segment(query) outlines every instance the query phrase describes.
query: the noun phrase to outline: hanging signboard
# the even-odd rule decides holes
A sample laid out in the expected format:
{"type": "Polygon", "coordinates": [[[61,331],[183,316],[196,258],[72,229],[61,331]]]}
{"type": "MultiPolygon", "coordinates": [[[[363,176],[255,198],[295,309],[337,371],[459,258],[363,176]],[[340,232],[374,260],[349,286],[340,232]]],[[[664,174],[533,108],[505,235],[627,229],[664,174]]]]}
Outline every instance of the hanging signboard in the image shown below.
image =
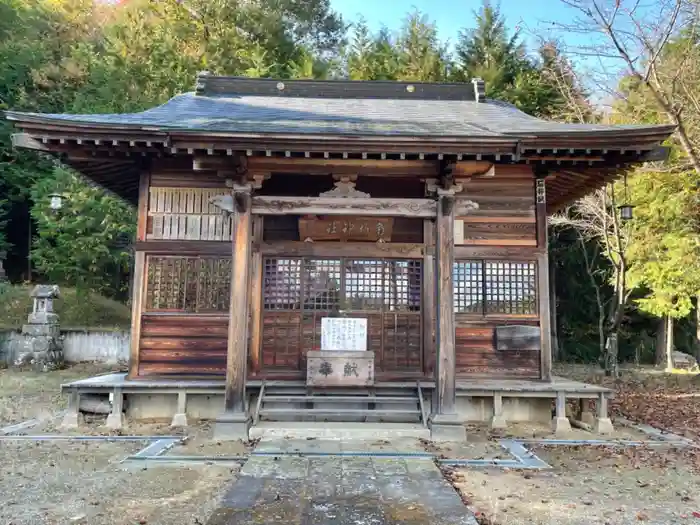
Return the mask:
{"type": "Polygon", "coordinates": [[[316,216],[307,216],[299,218],[299,234],[301,240],[326,241],[368,241],[375,242],[379,241],[390,242],[393,226],[393,218],[352,217],[348,216],[334,216],[325,218],[316,216]]]}

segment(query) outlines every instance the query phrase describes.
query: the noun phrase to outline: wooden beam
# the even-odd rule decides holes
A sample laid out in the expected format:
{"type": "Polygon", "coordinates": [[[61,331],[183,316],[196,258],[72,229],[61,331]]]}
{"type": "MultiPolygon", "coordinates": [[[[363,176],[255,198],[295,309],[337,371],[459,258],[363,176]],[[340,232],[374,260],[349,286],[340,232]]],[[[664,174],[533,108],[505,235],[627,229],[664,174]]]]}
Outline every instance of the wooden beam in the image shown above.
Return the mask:
{"type": "Polygon", "coordinates": [[[146,285],[146,254],[143,252],[136,252],[134,256],[134,263],[132,281],[132,305],[130,335],[130,351],[129,372],[128,377],[131,379],[138,376],[139,366],[139,360],[140,340],[144,295],[144,289],[146,285]]]}
{"type": "MultiPolygon", "coordinates": [[[[140,338],[144,297],[145,277],[146,254],[142,252],[135,252],[131,287],[132,303],[130,338],[130,349],[129,378],[138,377],[140,354],[140,338]]],[[[136,238],[137,242],[145,241],[148,216],[150,173],[144,170],[140,175],[137,211],[137,233],[136,238]]]]}
{"type": "Polygon", "coordinates": [[[421,160],[386,160],[352,159],[302,158],[250,157],[248,166],[250,170],[280,173],[309,174],[318,175],[339,174],[356,175],[378,177],[389,175],[410,177],[411,176],[434,176],[437,171],[437,162],[421,160]]]}
{"type": "Polygon", "coordinates": [[[37,151],[41,151],[45,152],[51,150],[47,146],[27,133],[16,133],[11,135],[12,146],[16,148],[20,148],[31,149],[37,151]]]}
{"type": "MultiPolygon", "coordinates": [[[[390,216],[419,218],[434,217],[437,209],[435,200],[429,199],[386,199],[364,198],[310,197],[279,197],[257,196],[252,199],[253,213],[257,215],[343,215],[366,216],[390,216]]],[[[232,197],[228,194],[214,197],[211,202],[222,209],[231,212],[233,205],[232,197]]]]}
{"type": "Polygon", "coordinates": [[[138,209],[137,222],[137,234],[136,238],[137,242],[146,240],[149,203],[150,171],[142,171],[140,176],[139,185],[137,211],[138,209]]]}
{"type": "Polygon", "coordinates": [[[236,205],[233,210],[232,247],[232,272],[230,290],[230,308],[228,332],[225,392],[225,414],[246,414],[245,390],[249,321],[249,287],[252,247],[252,236],[251,193],[252,189],[249,185],[241,188],[235,186],[232,192],[235,196],[236,205]]]}
{"type": "MultiPolygon", "coordinates": [[[[262,307],[263,285],[263,256],[259,249],[253,251],[251,266],[250,299],[249,298],[250,308],[250,363],[252,375],[257,375],[260,371],[260,356],[262,341],[262,307]]],[[[264,220],[262,216],[255,216],[253,219],[253,240],[254,246],[259,246],[263,239],[264,220]]]]}
{"type": "Polygon", "coordinates": [[[231,254],[231,249],[230,242],[224,241],[192,241],[170,240],[148,240],[150,241],[136,242],[134,249],[137,251],[146,252],[150,254],[179,255],[216,255],[228,258],[231,254]]]}
{"type": "Polygon", "coordinates": [[[437,261],[436,270],[437,292],[437,360],[436,375],[437,415],[454,414],[456,410],[455,369],[456,365],[455,352],[455,325],[453,295],[454,225],[455,213],[454,196],[448,195],[441,195],[438,200],[438,213],[436,221],[436,253],[437,261]]]}
{"type": "Polygon", "coordinates": [[[539,247],[519,246],[490,246],[462,245],[455,247],[454,254],[456,259],[474,259],[491,258],[530,261],[536,260],[539,253],[543,250],[539,247]]]}
{"type": "Polygon", "coordinates": [[[362,242],[327,242],[278,241],[269,243],[262,242],[254,247],[262,254],[268,256],[350,257],[355,256],[385,258],[422,258],[424,254],[424,245],[420,243],[384,243],[362,242]]]}
{"type": "Polygon", "coordinates": [[[548,243],[546,189],[544,177],[538,177],[535,186],[537,247],[541,250],[537,257],[537,265],[538,287],[537,292],[540,322],[541,353],[540,358],[540,379],[551,382],[552,366],[552,322],[550,305],[548,243]]]}

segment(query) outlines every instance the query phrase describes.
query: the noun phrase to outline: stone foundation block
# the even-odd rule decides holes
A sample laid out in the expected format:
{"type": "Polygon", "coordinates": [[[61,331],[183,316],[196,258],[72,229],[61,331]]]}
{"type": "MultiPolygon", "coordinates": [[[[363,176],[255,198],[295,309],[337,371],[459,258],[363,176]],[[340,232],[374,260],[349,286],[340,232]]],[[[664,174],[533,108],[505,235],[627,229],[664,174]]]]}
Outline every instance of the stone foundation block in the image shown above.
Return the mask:
{"type": "Polygon", "coordinates": [[[610,434],[614,433],[613,425],[610,418],[597,418],[594,425],[594,432],[601,434],[610,434]]]}
{"type": "Polygon", "coordinates": [[[232,441],[239,440],[248,441],[251,424],[251,417],[242,412],[225,412],[216,419],[214,430],[214,439],[222,441],[232,441]]]}
{"type": "Polygon", "coordinates": [[[466,429],[463,424],[460,417],[456,414],[452,415],[437,414],[432,418],[430,426],[432,441],[453,442],[466,442],[467,438],[466,433],[466,429]]]}
{"type": "Polygon", "coordinates": [[[552,421],[552,428],[553,432],[557,435],[567,434],[571,432],[572,428],[569,419],[566,417],[555,417],[552,421]]]}
{"type": "Polygon", "coordinates": [[[105,427],[109,429],[117,430],[121,429],[125,426],[126,422],[124,415],[121,413],[110,413],[107,417],[105,424],[105,427]]]}

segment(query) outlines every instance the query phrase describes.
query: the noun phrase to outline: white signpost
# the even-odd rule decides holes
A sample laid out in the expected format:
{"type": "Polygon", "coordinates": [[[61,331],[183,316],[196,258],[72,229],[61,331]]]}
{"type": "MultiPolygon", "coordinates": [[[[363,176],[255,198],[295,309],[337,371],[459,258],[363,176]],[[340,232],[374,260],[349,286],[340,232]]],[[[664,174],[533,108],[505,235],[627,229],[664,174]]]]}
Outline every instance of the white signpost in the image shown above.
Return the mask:
{"type": "Polygon", "coordinates": [[[368,324],[367,319],[359,318],[322,318],[321,331],[321,351],[307,351],[307,385],[321,387],[366,386],[372,385],[374,381],[374,352],[367,351],[368,331],[368,324]]]}
{"type": "Polygon", "coordinates": [[[363,352],[367,351],[367,319],[361,318],[322,318],[321,333],[321,351],[356,351],[363,352]]]}

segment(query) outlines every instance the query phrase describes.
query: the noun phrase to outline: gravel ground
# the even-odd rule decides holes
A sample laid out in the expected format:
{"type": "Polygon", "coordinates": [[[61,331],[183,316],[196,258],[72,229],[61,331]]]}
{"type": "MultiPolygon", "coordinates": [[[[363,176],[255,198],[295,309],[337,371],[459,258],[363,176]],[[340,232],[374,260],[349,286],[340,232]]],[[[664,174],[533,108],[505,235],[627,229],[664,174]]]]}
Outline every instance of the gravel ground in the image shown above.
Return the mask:
{"type": "Polygon", "coordinates": [[[673,450],[577,448],[549,447],[533,449],[535,453],[554,467],[551,471],[533,471],[461,469],[451,469],[448,474],[468,505],[479,517],[480,523],[491,525],[541,524],[554,525],[580,525],[599,524],[616,525],[645,523],[656,524],[680,524],[700,521],[700,500],[695,497],[700,481],[700,476],[692,473],[682,459],[682,455],[673,450]]]}

